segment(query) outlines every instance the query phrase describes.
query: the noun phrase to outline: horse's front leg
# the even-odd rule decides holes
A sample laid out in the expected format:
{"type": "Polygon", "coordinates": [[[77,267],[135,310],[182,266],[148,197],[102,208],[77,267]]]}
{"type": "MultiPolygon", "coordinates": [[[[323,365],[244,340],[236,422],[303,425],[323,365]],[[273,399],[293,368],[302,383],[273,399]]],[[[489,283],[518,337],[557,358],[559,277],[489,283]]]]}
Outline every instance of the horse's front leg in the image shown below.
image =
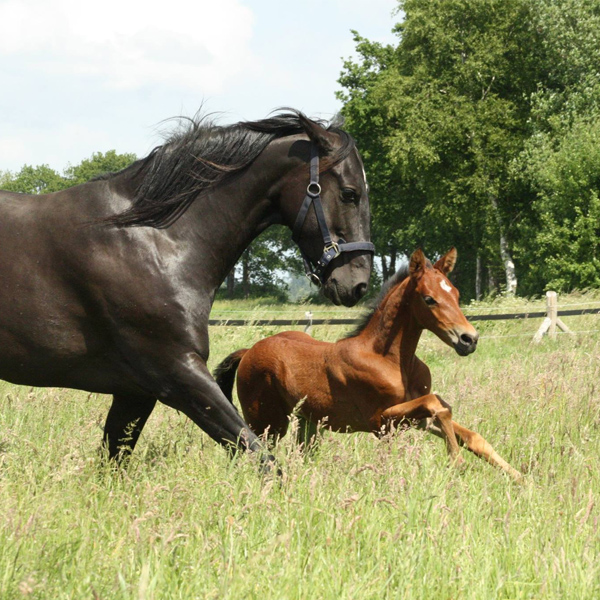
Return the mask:
{"type": "Polygon", "coordinates": [[[395,405],[385,410],[381,415],[381,422],[392,421],[396,422],[406,419],[413,419],[420,420],[428,418],[432,418],[439,424],[442,435],[446,441],[447,449],[451,459],[455,465],[462,464],[463,460],[459,455],[459,448],[453,427],[451,407],[437,395],[432,394],[428,394],[419,398],[395,405]]]}
{"type": "MultiPolygon", "coordinates": [[[[483,436],[460,425],[454,421],[452,421],[453,428],[460,445],[466,446],[469,451],[486,460],[492,465],[501,469],[510,475],[516,482],[522,482],[523,476],[520,472],[515,469],[500,456],[483,436]]],[[[444,437],[443,432],[433,424],[427,423],[423,428],[439,437],[444,437]]]]}
{"type": "Polygon", "coordinates": [[[241,417],[237,410],[222,392],[208,370],[204,361],[197,353],[188,353],[177,363],[174,371],[165,380],[158,396],[163,403],[184,413],[214,440],[228,449],[240,449],[259,453],[262,471],[266,473],[272,471],[275,465],[275,460],[241,417]]]}

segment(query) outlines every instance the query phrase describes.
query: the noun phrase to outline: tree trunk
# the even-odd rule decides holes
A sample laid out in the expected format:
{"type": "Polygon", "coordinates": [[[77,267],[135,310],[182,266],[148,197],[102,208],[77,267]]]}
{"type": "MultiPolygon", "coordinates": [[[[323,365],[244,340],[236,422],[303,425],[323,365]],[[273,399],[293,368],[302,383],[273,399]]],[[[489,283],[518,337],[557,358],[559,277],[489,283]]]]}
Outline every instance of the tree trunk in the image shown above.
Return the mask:
{"type": "Polygon", "coordinates": [[[488,267],[488,292],[491,296],[492,295],[499,291],[498,290],[498,283],[492,271],[492,267],[488,267]]]}
{"type": "Polygon", "coordinates": [[[482,294],[481,288],[482,282],[482,264],[481,257],[480,253],[477,253],[476,260],[475,288],[475,297],[477,301],[481,300],[482,294]]]}
{"type": "Polygon", "coordinates": [[[396,249],[393,249],[390,254],[390,259],[389,270],[390,276],[393,276],[396,272],[396,265],[397,253],[396,249]]]}
{"type": "Polygon", "coordinates": [[[385,282],[389,277],[389,271],[387,263],[387,258],[385,254],[382,254],[381,257],[382,267],[382,271],[383,281],[385,282]]]}
{"type": "Polygon", "coordinates": [[[248,298],[250,294],[249,269],[249,255],[248,251],[244,251],[242,258],[242,289],[244,298],[248,298]]]}
{"type": "Polygon", "coordinates": [[[382,262],[382,271],[383,281],[386,281],[395,274],[396,270],[397,250],[395,249],[390,249],[389,254],[382,254],[381,258],[382,262]]]}
{"type": "Polygon", "coordinates": [[[504,267],[506,278],[506,293],[509,295],[515,295],[517,288],[517,280],[514,263],[509,248],[496,197],[490,194],[490,199],[495,212],[497,222],[499,230],[500,242],[500,254],[504,267]]]}
{"type": "Polygon", "coordinates": [[[227,298],[232,299],[234,294],[235,282],[235,268],[230,271],[230,272],[227,277],[226,283],[227,291],[227,298]]]}

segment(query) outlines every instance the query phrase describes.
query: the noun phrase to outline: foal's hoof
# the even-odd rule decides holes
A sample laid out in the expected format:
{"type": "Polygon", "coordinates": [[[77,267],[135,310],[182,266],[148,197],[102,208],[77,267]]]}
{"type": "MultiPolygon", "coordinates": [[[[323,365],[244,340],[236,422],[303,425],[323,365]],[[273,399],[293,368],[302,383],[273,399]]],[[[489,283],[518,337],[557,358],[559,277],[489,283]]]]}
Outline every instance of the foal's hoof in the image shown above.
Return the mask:
{"type": "Polygon", "coordinates": [[[510,471],[508,471],[508,473],[515,483],[519,484],[520,485],[525,485],[527,481],[524,475],[515,469],[511,467],[510,471]]]}
{"type": "Polygon", "coordinates": [[[465,466],[466,466],[466,462],[462,455],[460,454],[459,454],[453,458],[450,459],[451,463],[451,466],[459,470],[464,470],[465,466]]]}

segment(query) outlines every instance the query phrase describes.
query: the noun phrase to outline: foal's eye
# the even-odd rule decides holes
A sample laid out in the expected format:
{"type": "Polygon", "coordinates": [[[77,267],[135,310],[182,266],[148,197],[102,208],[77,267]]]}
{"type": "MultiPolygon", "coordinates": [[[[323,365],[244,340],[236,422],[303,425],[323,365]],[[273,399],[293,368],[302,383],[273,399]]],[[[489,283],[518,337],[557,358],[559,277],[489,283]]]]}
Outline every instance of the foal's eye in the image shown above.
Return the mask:
{"type": "Polygon", "coordinates": [[[437,302],[430,296],[424,296],[423,298],[425,302],[428,306],[433,306],[437,304],[437,302]]]}
{"type": "Polygon", "coordinates": [[[359,198],[357,191],[351,188],[343,188],[341,191],[341,197],[342,201],[347,203],[356,202],[359,198]]]}

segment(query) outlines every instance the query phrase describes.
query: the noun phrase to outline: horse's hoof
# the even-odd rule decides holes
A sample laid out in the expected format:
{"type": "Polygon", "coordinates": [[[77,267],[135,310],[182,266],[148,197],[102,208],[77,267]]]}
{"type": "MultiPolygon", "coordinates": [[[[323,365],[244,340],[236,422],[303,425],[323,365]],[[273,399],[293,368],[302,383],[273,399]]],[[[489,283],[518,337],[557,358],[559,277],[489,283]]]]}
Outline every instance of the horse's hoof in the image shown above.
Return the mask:
{"type": "Polygon", "coordinates": [[[268,478],[282,478],[283,473],[276,460],[274,456],[270,454],[261,458],[259,471],[262,476],[268,478]]]}

